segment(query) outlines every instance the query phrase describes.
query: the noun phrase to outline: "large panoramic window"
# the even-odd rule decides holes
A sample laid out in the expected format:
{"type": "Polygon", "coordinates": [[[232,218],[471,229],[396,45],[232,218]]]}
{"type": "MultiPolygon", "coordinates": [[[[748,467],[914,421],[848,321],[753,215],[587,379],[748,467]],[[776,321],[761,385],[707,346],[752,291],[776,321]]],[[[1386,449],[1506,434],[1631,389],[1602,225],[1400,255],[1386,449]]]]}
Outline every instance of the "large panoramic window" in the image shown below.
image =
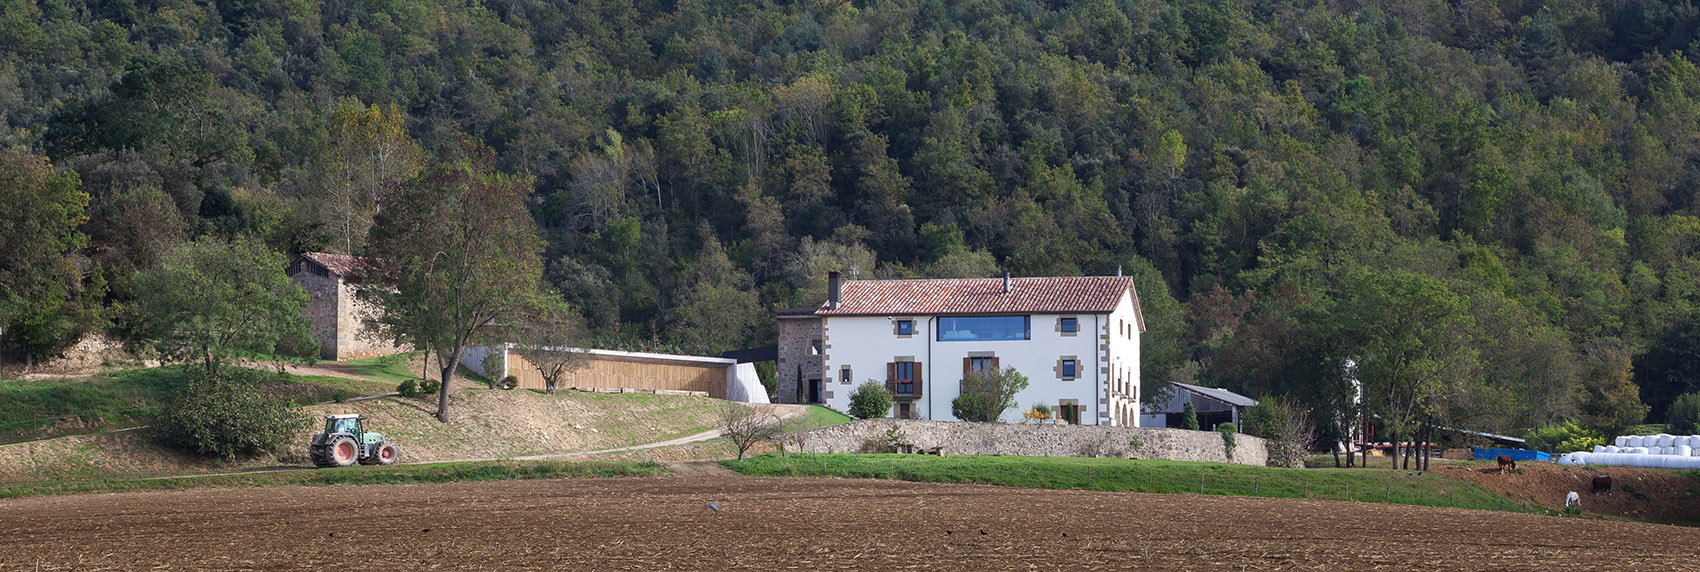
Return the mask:
{"type": "Polygon", "coordinates": [[[939,319],[937,341],[945,341],[1030,340],[1030,318],[1026,316],[998,316],[996,317],[943,317],[939,319]]]}

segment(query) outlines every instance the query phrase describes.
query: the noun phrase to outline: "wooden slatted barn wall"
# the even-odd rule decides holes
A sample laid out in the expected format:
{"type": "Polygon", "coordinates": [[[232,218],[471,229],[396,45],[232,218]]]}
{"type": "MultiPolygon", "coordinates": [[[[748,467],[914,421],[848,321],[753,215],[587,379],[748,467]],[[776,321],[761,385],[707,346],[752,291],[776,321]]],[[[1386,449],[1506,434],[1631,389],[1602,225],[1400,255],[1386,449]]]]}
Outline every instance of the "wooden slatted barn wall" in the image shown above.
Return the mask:
{"type": "MultiPolygon", "coordinates": [[[[573,388],[671,390],[705,392],[711,397],[725,399],[727,374],[725,366],[709,364],[691,365],[634,361],[603,356],[591,356],[586,367],[564,375],[557,389],[573,388]]],[[[515,352],[508,352],[508,372],[519,380],[518,387],[541,390],[546,387],[542,376],[535,366],[515,352]]]]}

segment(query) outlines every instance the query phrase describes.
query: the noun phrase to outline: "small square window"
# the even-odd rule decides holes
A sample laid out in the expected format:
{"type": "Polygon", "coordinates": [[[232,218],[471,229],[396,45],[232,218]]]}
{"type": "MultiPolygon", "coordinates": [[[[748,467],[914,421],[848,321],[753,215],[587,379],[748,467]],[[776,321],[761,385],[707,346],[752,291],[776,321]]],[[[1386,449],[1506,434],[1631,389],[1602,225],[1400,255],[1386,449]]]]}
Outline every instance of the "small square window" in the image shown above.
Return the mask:
{"type": "Polygon", "coordinates": [[[1068,317],[1070,318],[1060,318],[1060,331],[1066,333],[1074,333],[1078,332],[1078,322],[1077,318],[1068,317]]]}
{"type": "Polygon", "coordinates": [[[1062,375],[1066,378],[1072,378],[1076,377],[1077,369],[1077,364],[1076,360],[1062,360],[1061,364],[1062,366],[1062,375]]]}
{"type": "Polygon", "coordinates": [[[913,335],[914,331],[914,325],[913,320],[899,320],[897,323],[897,335],[913,335]]]}
{"type": "Polygon", "coordinates": [[[811,355],[822,355],[824,351],[823,340],[812,340],[810,349],[811,351],[811,355]]]}

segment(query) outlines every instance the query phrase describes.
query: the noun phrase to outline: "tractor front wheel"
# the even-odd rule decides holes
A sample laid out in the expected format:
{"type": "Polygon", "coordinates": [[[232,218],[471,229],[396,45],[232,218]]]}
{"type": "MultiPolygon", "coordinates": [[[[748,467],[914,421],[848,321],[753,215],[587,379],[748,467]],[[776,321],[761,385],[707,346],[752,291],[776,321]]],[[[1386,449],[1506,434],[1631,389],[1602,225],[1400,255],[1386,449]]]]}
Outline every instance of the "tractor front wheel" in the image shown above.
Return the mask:
{"type": "Polygon", "coordinates": [[[392,443],[386,441],[380,445],[374,455],[377,465],[391,465],[395,463],[399,456],[399,448],[392,443]]]}

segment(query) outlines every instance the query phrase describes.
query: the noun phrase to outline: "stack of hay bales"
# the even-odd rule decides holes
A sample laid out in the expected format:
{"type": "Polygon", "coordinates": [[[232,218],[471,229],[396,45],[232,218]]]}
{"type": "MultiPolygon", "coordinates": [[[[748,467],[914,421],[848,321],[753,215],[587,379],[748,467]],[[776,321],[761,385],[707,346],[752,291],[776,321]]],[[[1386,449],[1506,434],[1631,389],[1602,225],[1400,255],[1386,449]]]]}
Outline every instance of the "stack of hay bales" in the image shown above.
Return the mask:
{"type": "Polygon", "coordinates": [[[1592,452],[1579,452],[1567,453],[1560,458],[1559,463],[1574,465],[1590,464],[1677,469],[1700,469],[1700,435],[1678,436],[1659,434],[1650,435],[1618,436],[1610,446],[1596,446],[1592,452]]]}

